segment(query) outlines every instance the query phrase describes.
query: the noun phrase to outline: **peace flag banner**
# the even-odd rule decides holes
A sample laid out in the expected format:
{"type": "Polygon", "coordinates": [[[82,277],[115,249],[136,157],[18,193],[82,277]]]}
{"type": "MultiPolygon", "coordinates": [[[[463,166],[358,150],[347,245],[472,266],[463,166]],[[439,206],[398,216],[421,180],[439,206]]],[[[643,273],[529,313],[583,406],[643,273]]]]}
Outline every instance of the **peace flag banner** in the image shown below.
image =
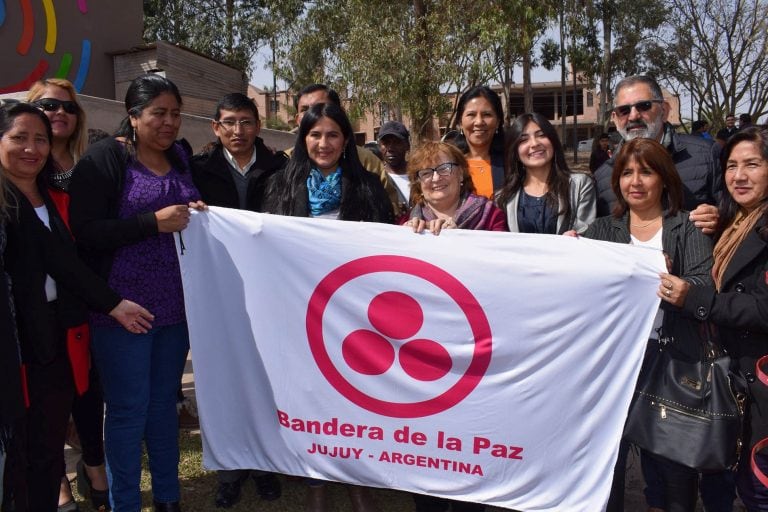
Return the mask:
{"type": "Polygon", "coordinates": [[[665,262],[660,251],[571,237],[449,230],[437,235],[412,233],[410,228],[367,223],[291,218],[211,207],[208,212],[196,213],[178,243],[204,449],[204,466],[209,469],[254,469],[410,491],[528,511],[601,511],[608,497],[622,429],[645,348],[659,303],[655,294],[665,262]]]}

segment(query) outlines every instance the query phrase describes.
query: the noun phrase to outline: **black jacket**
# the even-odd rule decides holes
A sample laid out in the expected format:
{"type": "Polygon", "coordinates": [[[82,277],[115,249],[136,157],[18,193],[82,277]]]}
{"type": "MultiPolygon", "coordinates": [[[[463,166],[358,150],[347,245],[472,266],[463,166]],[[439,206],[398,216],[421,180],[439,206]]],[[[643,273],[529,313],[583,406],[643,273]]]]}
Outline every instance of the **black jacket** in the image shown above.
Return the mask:
{"type": "Polygon", "coordinates": [[[720,292],[716,292],[713,286],[702,286],[690,287],[683,309],[701,319],[708,319],[718,326],[723,342],[732,355],[752,359],[747,365],[752,372],[756,358],[768,354],[768,240],[759,234],[758,230],[768,225],[768,219],[764,217],[738,248],[725,272],[720,292]]]}
{"type": "Polygon", "coordinates": [[[113,291],[78,258],[70,235],[56,209],[42,188],[50,219],[51,231],[47,229],[37,216],[31,204],[17,188],[10,186],[16,201],[11,210],[11,216],[7,225],[8,243],[5,256],[6,270],[11,277],[13,294],[16,308],[16,318],[23,360],[44,364],[54,358],[62,341],[61,328],[79,325],[87,319],[85,306],[79,301],[85,301],[91,308],[104,313],[111,311],[122,299],[113,291]],[[46,275],[50,275],[57,283],[56,317],[52,318],[45,291],[46,275]]]}
{"type": "Polygon", "coordinates": [[[124,183],[129,157],[124,145],[117,141],[111,136],[92,145],[76,165],[69,188],[70,200],[70,224],[80,253],[85,261],[105,279],[109,278],[114,252],[119,248],[136,243],[158,234],[157,220],[153,211],[145,212],[129,218],[122,219],[118,217],[124,183]]]}
{"type": "MultiPolygon", "coordinates": [[[[683,208],[691,211],[701,204],[718,205],[722,187],[722,181],[718,162],[715,160],[711,142],[696,136],[674,133],[669,125],[666,129],[671,138],[671,142],[668,148],[683,184],[684,199],[683,208]]],[[[597,187],[597,217],[609,215],[616,198],[611,187],[611,177],[614,163],[620,151],[620,147],[615,150],[614,156],[601,165],[594,174],[597,187]]]]}
{"type": "Polygon", "coordinates": [[[702,319],[708,319],[718,327],[721,340],[731,356],[737,360],[740,370],[746,378],[749,390],[749,412],[747,416],[749,423],[745,429],[744,450],[751,450],[757,442],[768,436],[768,387],[758,378],[759,372],[766,372],[765,364],[758,369],[757,362],[761,357],[768,355],[768,240],[757,231],[768,226],[768,221],[765,216],[737,249],[724,274],[720,292],[716,292],[713,286],[694,286],[690,288],[683,307],[685,311],[702,319]]]}
{"type": "MultiPolygon", "coordinates": [[[[339,215],[339,220],[394,223],[394,216],[391,204],[379,177],[361,168],[358,172],[342,172],[342,194],[339,215]]],[[[272,175],[269,179],[262,212],[303,217],[309,217],[308,196],[308,190],[305,177],[295,184],[295,194],[289,211],[284,210],[278,201],[281,192],[290,185],[286,179],[286,173],[279,172],[272,175]]]]}
{"type": "MultiPolygon", "coordinates": [[[[225,156],[221,143],[217,143],[210,152],[196,155],[191,159],[191,170],[194,183],[198,189],[204,202],[211,206],[217,206],[240,209],[239,197],[230,169],[230,165],[225,156]]],[[[260,211],[268,178],[283,167],[287,161],[287,156],[282,152],[273,153],[264,143],[262,139],[257,137],[255,143],[256,158],[255,167],[249,176],[246,198],[246,210],[260,211]]]]}

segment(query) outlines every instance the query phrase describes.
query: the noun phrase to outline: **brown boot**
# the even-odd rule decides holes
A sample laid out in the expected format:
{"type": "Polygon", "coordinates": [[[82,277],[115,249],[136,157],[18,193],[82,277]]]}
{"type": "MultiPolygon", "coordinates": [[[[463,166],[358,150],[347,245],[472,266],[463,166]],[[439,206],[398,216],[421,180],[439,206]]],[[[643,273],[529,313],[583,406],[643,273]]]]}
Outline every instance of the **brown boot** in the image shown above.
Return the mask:
{"type": "Polygon", "coordinates": [[[352,506],[353,512],[380,512],[379,508],[376,504],[368,488],[359,486],[347,485],[347,488],[352,506]]]}
{"type": "Polygon", "coordinates": [[[327,492],[326,485],[317,485],[307,486],[305,512],[327,512],[327,492]]]}

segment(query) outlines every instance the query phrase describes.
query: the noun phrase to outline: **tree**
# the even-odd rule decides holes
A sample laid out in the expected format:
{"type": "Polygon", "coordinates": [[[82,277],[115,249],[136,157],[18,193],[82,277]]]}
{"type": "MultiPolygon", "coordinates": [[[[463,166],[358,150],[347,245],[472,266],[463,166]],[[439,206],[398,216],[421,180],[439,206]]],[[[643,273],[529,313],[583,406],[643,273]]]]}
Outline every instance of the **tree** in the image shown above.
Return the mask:
{"type": "Polygon", "coordinates": [[[726,113],[746,110],[756,119],[768,112],[768,2],[764,0],[666,0],[674,15],[668,17],[663,36],[649,60],[654,72],[671,88],[687,89],[697,107],[696,116],[709,119],[715,129],[722,126],[726,113]]]}
{"type": "Polygon", "coordinates": [[[162,40],[181,45],[242,70],[247,74],[250,70],[250,61],[259,48],[268,43],[277,25],[273,20],[282,16],[287,16],[295,6],[296,2],[292,0],[281,2],[268,0],[144,0],[144,12],[145,16],[144,39],[147,42],[162,40]]]}
{"type": "Polygon", "coordinates": [[[414,135],[431,138],[432,118],[451,111],[443,93],[449,91],[461,92],[468,86],[495,81],[502,84],[506,102],[511,91],[513,66],[529,55],[537,38],[544,30],[549,1],[533,6],[521,0],[490,0],[482,3],[472,0],[393,0],[377,3],[374,10],[366,0],[327,0],[315,3],[307,2],[303,14],[279,34],[280,74],[294,88],[316,81],[331,83],[342,91],[354,91],[354,108],[372,110],[385,107],[398,119],[404,111],[410,115],[414,135]]]}

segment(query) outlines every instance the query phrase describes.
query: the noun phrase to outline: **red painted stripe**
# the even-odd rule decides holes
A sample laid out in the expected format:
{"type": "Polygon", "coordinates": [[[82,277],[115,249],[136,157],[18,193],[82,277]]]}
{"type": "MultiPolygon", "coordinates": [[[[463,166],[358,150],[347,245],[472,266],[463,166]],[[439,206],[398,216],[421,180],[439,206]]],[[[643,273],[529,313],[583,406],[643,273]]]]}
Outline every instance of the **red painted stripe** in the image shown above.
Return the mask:
{"type": "Polygon", "coordinates": [[[28,76],[18,83],[8,86],[0,87],[0,94],[24,91],[28,89],[36,81],[42,79],[48,69],[49,65],[47,61],[43,59],[41,59],[36,67],[30,72],[28,76]]]}
{"type": "Polygon", "coordinates": [[[33,40],[34,30],[34,16],[32,8],[31,0],[20,0],[23,20],[23,28],[22,35],[17,46],[17,52],[21,55],[26,55],[29,51],[33,40]]]}

